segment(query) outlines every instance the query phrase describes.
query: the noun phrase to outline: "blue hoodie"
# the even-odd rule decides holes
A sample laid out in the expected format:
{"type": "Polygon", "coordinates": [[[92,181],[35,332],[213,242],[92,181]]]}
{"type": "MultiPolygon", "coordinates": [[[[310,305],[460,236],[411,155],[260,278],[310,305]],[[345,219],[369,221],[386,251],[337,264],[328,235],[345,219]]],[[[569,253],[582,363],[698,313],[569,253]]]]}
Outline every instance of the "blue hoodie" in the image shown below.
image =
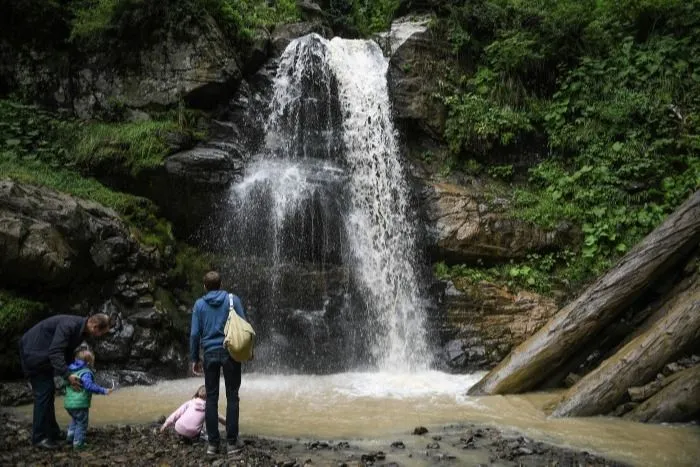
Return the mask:
{"type": "MultiPolygon", "coordinates": [[[[205,355],[210,350],[223,347],[225,325],[229,315],[229,293],[224,290],[213,290],[197,300],[193,308],[190,339],[190,356],[192,362],[198,362],[200,342],[205,355]]],[[[233,294],[233,305],[237,314],[247,320],[240,298],[233,294]]]]}

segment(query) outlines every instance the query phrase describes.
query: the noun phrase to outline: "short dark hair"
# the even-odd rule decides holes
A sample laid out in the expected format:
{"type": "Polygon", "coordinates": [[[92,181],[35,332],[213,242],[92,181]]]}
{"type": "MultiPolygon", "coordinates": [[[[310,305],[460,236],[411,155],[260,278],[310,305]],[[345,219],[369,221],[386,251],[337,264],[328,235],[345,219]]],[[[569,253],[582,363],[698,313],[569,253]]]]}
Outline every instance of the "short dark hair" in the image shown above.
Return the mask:
{"type": "Polygon", "coordinates": [[[103,313],[98,313],[89,317],[89,321],[94,324],[94,325],[98,330],[102,331],[106,330],[110,328],[110,319],[108,315],[103,313]]]}
{"type": "Polygon", "coordinates": [[[221,288],[221,278],[220,274],[216,271],[210,271],[205,274],[203,279],[204,285],[207,291],[217,290],[221,288]]]}

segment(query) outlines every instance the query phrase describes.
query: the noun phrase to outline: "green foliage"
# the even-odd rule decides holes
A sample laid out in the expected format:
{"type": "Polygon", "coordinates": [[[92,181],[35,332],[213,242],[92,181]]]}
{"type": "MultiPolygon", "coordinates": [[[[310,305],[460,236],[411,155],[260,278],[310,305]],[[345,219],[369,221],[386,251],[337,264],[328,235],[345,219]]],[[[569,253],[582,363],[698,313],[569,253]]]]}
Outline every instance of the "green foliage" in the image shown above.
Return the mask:
{"type": "Polygon", "coordinates": [[[72,2],[71,7],[74,16],[71,25],[71,40],[92,41],[107,37],[118,37],[124,40],[133,35],[146,40],[150,35],[171,32],[182,35],[187,35],[187,29],[206,28],[206,19],[207,15],[213,18],[219,27],[233,38],[249,38],[255,28],[272,26],[278,23],[298,20],[298,13],[295,2],[291,0],[280,0],[271,5],[266,0],[81,0],[72,2]]]}
{"type": "Polygon", "coordinates": [[[564,250],[556,253],[538,254],[531,254],[519,261],[511,261],[506,264],[491,266],[460,264],[449,266],[442,262],[435,263],[433,267],[436,277],[443,279],[450,279],[461,278],[473,283],[484,281],[504,285],[514,290],[529,290],[550,296],[554,291],[564,289],[568,286],[570,281],[576,281],[581,279],[575,275],[575,270],[571,268],[574,253],[568,250],[564,250]]]}
{"type": "Polygon", "coordinates": [[[135,173],[142,169],[160,164],[168,151],[165,141],[168,132],[184,131],[172,121],[151,121],[135,123],[80,123],[62,120],[53,114],[33,106],[24,105],[13,101],[0,100],[0,172],[2,176],[32,184],[46,186],[81,198],[95,201],[113,209],[127,221],[136,237],[143,243],[163,247],[173,241],[170,223],[157,216],[157,207],[147,199],[111,190],[86,174],[98,165],[106,166],[119,173],[135,173]]]}
{"type": "Polygon", "coordinates": [[[13,329],[21,329],[24,324],[28,320],[34,315],[44,311],[45,304],[17,296],[10,292],[0,289],[0,335],[13,329]]]}
{"type": "Polygon", "coordinates": [[[181,127],[173,121],[145,121],[141,122],[117,123],[97,123],[83,124],[73,128],[69,138],[74,142],[68,143],[70,158],[72,162],[82,169],[90,170],[96,167],[108,167],[112,166],[126,169],[135,174],[144,169],[157,167],[162,164],[164,158],[172,152],[166,140],[168,134],[174,134],[182,131],[181,127]]]}
{"type": "Polygon", "coordinates": [[[143,243],[161,248],[172,243],[173,239],[170,223],[157,216],[157,207],[148,199],[111,190],[92,178],[86,177],[74,171],[53,167],[41,161],[22,161],[11,157],[5,152],[0,154],[0,172],[3,176],[22,182],[35,185],[44,186],[87,200],[91,200],[113,209],[128,223],[137,239],[143,243]]]}
{"type": "Polygon", "coordinates": [[[272,3],[265,0],[52,0],[27,0],[20,2],[9,2],[0,21],[0,30],[7,31],[8,40],[17,42],[17,46],[23,46],[30,42],[40,42],[60,48],[70,43],[89,50],[109,50],[111,59],[126,58],[136,50],[171,35],[182,38],[208,31],[211,27],[211,18],[228,37],[236,41],[244,41],[252,37],[255,29],[298,20],[299,16],[295,0],[278,0],[272,3]]]}
{"type": "Polygon", "coordinates": [[[514,169],[512,165],[495,165],[497,166],[492,166],[488,168],[488,173],[491,177],[502,180],[507,181],[512,179],[514,173],[514,169]]]}
{"type": "Polygon", "coordinates": [[[527,115],[508,106],[493,105],[487,98],[470,93],[447,96],[444,101],[448,108],[448,119],[445,133],[452,151],[457,154],[464,152],[483,156],[493,149],[497,145],[506,146],[518,143],[525,133],[532,131],[533,127],[527,115]]]}
{"type": "Polygon", "coordinates": [[[352,3],[353,18],[356,26],[362,35],[366,36],[376,32],[388,30],[393,18],[394,11],[398,8],[400,0],[354,0],[352,3]]]}
{"type": "Polygon", "coordinates": [[[60,166],[60,157],[65,156],[65,149],[55,142],[60,134],[58,126],[58,121],[53,114],[34,106],[23,105],[14,101],[0,100],[0,153],[6,159],[13,158],[27,160],[55,160],[54,166],[60,166]]]}
{"type": "Polygon", "coordinates": [[[61,119],[57,116],[38,107],[0,99],[0,152],[4,152],[4,160],[16,159],[28,162],[38,160],[52,167],[69,167],[85,172],[98,170],[104,173],[116,173],[136,175],[142,170],[159,166],[173,150],[168,143],[169,138],[195,141],[205,136],[200,132],[194,130],[186,117],[179,118],[181,124],[170,119],[133,122],[79,122],[61,119]]]}
{"type": "MultiPolygon", "coordinates": [[[[528,184],[516,190],[512,215],[551,228],[567,221],[580,229],[582,241],[570,259],[558,259],[553,273],[569,283],[581,283],[606,269],[700,186],[700,20],[698,3],[675,0],[583,0],[540,0],[532,3],[515,0],[478,0],[450,8],[450,14],[441,21],[456,53],[466,65],[455,73],[442,97],[449,110],[445,136],[456,159],[466,161],[476,158],[484,163],[493,157],[508,156],[509,161],[523,153],[536,153],[544,161],[529,170],[528,184]]],[[[529,263],[502,278],[532,277],[539,268],[529,263]]],[[[510,175],[496,165],[485,169],[494,178],[510,175]]],[[[455,161],[451,167],[458,170],[463,165],[455,161]]]]}

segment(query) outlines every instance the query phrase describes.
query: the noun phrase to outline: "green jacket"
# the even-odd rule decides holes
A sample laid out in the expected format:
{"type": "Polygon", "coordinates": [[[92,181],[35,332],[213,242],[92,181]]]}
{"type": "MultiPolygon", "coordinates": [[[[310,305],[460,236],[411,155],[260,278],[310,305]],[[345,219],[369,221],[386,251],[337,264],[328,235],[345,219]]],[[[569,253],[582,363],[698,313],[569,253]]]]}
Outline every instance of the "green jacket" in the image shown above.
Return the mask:
{"type": "MultiPolygon", "coordinates": [[[[66,392],[64,400],[64,407],[67,409],[83,409],[90,408],[92,393],[88,392],[84,387],[79,390],[75,390],[67,381],[66,386],[66,392]]],[[[82,376],[87,373],[93,374],[88,368],[85,368],[71,373],[82,379],[82,376]]]]}
{"type": "Polygon", "coordinates": [[[100,386],[94,382],[94,375],[92,371],[83,360],[77,359],[69,366],[70,374],[78,376],[82,386],[79,390],[74,390],[70,384],[66,381],[66,394],[64,400],[64,407],[67,409],[90,409],[92,393],[103,394],[107,394],[108,390],[100,386]]]}

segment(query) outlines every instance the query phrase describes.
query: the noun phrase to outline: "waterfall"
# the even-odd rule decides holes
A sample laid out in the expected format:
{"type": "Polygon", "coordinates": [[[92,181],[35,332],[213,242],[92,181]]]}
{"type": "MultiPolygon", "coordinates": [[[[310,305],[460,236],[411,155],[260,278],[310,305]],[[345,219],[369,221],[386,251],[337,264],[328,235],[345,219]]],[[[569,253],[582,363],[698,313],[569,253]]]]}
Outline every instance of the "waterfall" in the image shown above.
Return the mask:
{"type": "Polygon", "coordinates": [[[251,299],[260,309],[261,352],[276,369],[331,371],[364,367],[392,370],[426,369],[429,361],[419,283],[415,269],[416,235],[408,200],[410,193],[401,165],[386,82],[387,61],[373,41],[327,40],[313,34],[291,41],[279,60],[265,131],[265,140],[248,166],[243,181],[231,188],[229,250],[236,256],[234,270],[251,299]]]}
{"type": "Polygon", "coordinates": [[[330,43],[331,66],[337,77],[343,118],[343,140],[346,147],[345,154],[350,180],[351,206],[345,221],[355,273],[364,291],[375,322],[367,331],[374,335],[373,353],[381,368],[390,370],[424,368],[428,361],[424,322],[413,258],[416,254],[416,235],[413,223],[409,216],[409,191],[400,163],[398,146],[392,120],[386,77],[388,62],[375,42],[334,38],[330,43]]]}

